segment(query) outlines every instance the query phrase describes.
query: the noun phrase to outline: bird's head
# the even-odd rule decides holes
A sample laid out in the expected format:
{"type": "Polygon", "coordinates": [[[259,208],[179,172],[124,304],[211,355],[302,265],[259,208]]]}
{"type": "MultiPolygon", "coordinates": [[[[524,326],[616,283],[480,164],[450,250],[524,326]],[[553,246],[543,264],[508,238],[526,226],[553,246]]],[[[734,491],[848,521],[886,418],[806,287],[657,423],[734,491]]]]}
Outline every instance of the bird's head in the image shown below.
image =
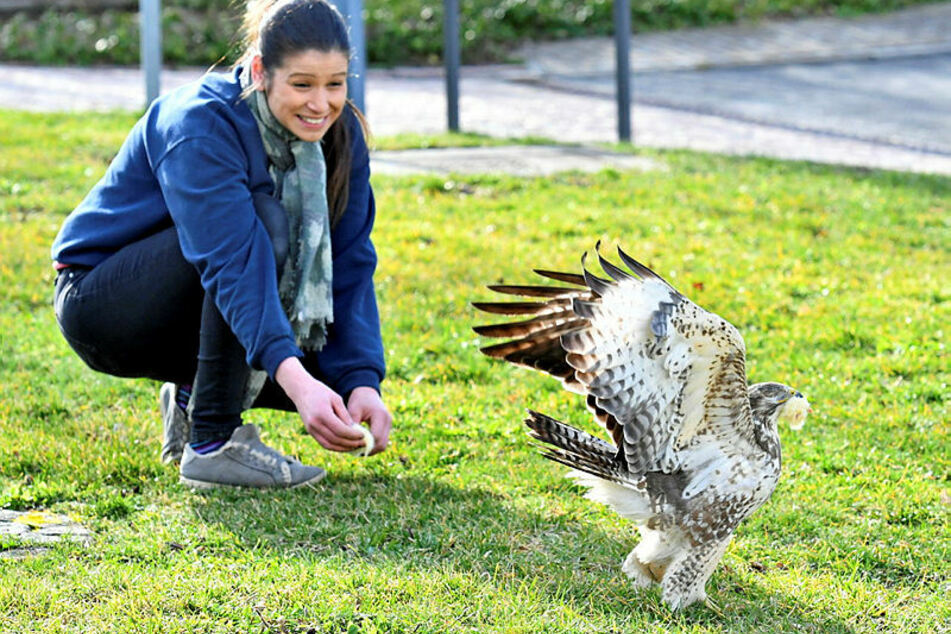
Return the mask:
{"type": "Polygon", "coordinates": [[[777,418],[788,421],[790,428],[794,430],[800,430],[804,425],[806,417],[812,410],[806,398],[798,391],[788,386],[773,382],[753,384],[749,389],[749,396],[754,418],[765,420],[775,413],[777,418]]]}

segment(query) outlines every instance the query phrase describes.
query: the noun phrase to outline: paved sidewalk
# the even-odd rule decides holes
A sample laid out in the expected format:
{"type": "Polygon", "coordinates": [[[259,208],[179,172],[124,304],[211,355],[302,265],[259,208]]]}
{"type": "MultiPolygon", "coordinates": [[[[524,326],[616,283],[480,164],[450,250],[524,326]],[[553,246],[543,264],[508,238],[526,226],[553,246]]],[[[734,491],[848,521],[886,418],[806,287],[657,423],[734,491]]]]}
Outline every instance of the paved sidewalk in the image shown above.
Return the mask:
{"type": "MultiPolygon", "coordinates": [[[[951,53],[951,2],[915,7],[887,14],[861,16],[850,18],[822,17],[797,20],[768,20],[752,24],[686,29],[673,32],[633,34],[630,59],[632,71],[691,70],[743,66],[890,58],[935,53],[951,53]]],[[[614,70],[614,45],[611,37],[576,39],[568,47],[556,42],[529,44],[515,51],[515,56],[524,59],[529,72],[544,75],[612,74],[614,70]]]]}
{"type": "MultiPolygon", "coordinates": [[[[634,95],[633,122],[635,144],[644,147],[678,148],[889,169],[951,174],[951,48],[951,1],[883,15],[849,19],[823,18],[638,35],[633,38],[634,95]]],[[[374,170],[378,173],[434,172],[486,170],[520,173],[547,173],[554,169],[592,169],[620,165],[620,155],[590,148],[593,143],[616,141],[616,106],[613,96],[613,42],[608,38],[531,45],[522,49],[524,64],[463,68],[459,117],[463,130],[503,138],[532,136],[588,146],[581,152],[571,148],[546,148],[544,158],[519,146],[425,154],[374,152],[374,170]]],[[[0,106],[51,111],[142,107],[143,80],[137,68],[41,68],[0,63],[0,106]]],[[[379,136],[403,132],[434,133],[446,131],[445,85],[440,68],[398,68],[368,71],[366,102],[371,129],[379,136]]],[[[163,91],[200,77],[202,68],[164,71],[163,91]]]]}
{"type": "Polygon", "coordinates": [[[553,146],[530,146],[421,149],[374,153],[372,169],[377,173],[399,175],[419,173],[450,174],[482,174],[502,171],[506,174],[516,176],[532,176],[547,175],[567,170],[596,172],[608,167],[620,170],[665,170],[665,166],[649,158],[620,153],[615,153],[589,147],[553,146]]]}

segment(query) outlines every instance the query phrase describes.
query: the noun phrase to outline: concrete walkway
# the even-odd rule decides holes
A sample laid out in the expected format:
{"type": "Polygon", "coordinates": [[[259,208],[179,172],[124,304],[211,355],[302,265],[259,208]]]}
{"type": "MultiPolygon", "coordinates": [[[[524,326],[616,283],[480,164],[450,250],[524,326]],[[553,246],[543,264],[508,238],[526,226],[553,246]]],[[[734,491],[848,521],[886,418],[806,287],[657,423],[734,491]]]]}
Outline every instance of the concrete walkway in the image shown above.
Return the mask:
{"type": "Polygon", "coordinates": [[[67,517],[44,511],[17,511],[6,509],[0,509],[0,538],[16,540],[20,545],[0,551],[0,559],[23,559],[47,552],[52,544],[62,541],[69,541],[84,546],[91,545],[94,536],[90,530],[67,517]]]}
{"type": "MultiPolygon", "coordinates": [[[[630,65],[633,72],[692,70],[728,67],[904,57],[932,53],[951,53],[951,3],[946,2],[916,7],[891,13],[847,18],[828,17],[767,21],[754,24],[688,29],[672,32],[634,34],[631,43],[630,65]]],[[[528,44],[514,53],[525,60],[529,71],[545,75],[611,74],[614,70],[614,50],[612,38],[575,39],[569,47],[556,42],[528,44]]]]}
{"type": "MultiPolygon", "coordinates": [[[[676,148],[902,170],[951,174],[951,27],[951,1],[883,15],[849,19],[823,18],[634,35],[632,57],[634,88],[633,123],[636,146],[676,148]]],[[[511,173],[546,173],[559,169],[598,169],[605,166],[622,167],[620,155],[591,148],[591,143],[616,141],[616,105],[613,98],[613,43],[607,38],[529,45],[519,51],[523,64],[463,68],[461,84],[460,118],[463,130],[504,138],[534,136],[587,147],[526,150],[523,146],[492,148],[373,153],[376,173],[504,171],[511,173]]],[[[51,111],[141,107],[143,81],[137,69],[40,68],[0,63],[0,106],[51,111]]],[[[445,88],[440,68],[401,68],[368,71],[366,96],[369,121],[375,134],[383,136],[402,132],[433,133],[446,131],[445,88]]],[[[163,75],[164,91],[201,76],[201,69],[167,70],[163,75]]]]}

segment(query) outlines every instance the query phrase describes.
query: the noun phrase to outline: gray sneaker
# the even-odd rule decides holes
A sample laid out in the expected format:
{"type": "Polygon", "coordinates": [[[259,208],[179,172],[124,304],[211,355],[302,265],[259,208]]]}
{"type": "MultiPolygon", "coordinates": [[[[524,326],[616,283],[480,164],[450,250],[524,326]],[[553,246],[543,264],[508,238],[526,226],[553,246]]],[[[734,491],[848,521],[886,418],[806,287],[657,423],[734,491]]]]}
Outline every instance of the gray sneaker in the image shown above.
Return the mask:
{"type": "Polygon", "coordinates": [[[257,427],[251,423],[236,428],[229,440],[219,449],[204,455],[197,454],[190,445],[186,444],[180,469],[180,482],[189,486],[202,489],[224,487],[291,488],[315,483],[326,475],[322,468],[304,465],[292,458],[285,456],[261,442],[257,427]]]}
{"type": "Polygon", "coordinates": [[[161,452],[161,461],[165,464],[176,464],[181,461],[184,447],[189,437],[190,431],[189,421],[186,412],[177,404],[175,399],[177,389],[174,383],[164,383],[160,390],[160,409],[163,421],[163,442],[161,452]]]}

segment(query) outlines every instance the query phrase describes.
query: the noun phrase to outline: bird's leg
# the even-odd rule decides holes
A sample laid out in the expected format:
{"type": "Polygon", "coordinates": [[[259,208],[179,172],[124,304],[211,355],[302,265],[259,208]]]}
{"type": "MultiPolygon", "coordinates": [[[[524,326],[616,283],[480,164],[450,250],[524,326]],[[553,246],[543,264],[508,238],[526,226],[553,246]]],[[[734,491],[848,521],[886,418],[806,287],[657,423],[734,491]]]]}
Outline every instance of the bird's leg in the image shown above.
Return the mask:
{"type": "Polygon", "coordinates": [[[723,540],[701,543],[686,550],[672,561],[662,581],[662,598],[674,609],[682,609],[697,601],[707,601],[705,585],[722,556],[732,537],[723,540]]]}
{"type": "Polygon", "coordinates": [[[679,537],[666,532],[641,526],[639,530],[642,538],[639,544],[628,556],[624,563],[622,570],[632,578],[636,586],[645,587],[661,582],[670,563],[676,555],[679,545],[679,537]]]}
{"type": "Polygon", "coordinates": [[[636,587],[649,587],[656,580],[648,565],[640,561],[636,554],[637,550],[636,548],[629,553],[622,566],[622,570],[633,582],[636,587]]]}
{"type": "Polygon", "coordinates": [[[656,582],[661,583],[667,568],[667,563],[651,562],[646,565],[647,566],[652,576],[656,582]]]}

